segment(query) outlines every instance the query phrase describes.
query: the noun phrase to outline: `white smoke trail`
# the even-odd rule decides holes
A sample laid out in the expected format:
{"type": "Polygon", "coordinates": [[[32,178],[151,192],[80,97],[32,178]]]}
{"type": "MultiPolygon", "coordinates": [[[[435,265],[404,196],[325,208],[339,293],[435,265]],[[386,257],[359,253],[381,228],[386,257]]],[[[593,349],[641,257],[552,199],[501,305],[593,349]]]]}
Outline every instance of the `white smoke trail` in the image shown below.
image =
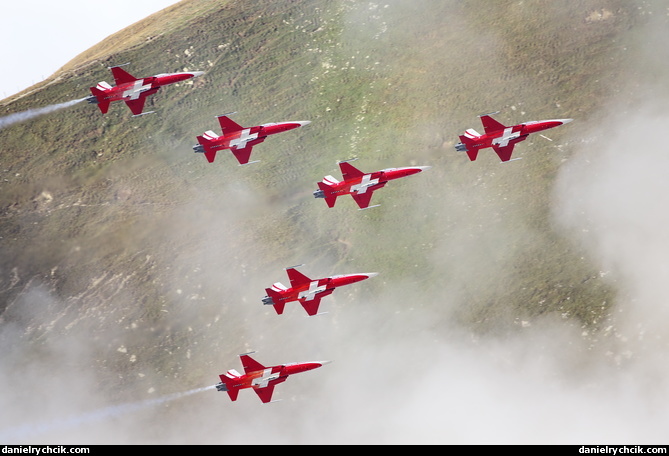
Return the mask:
{"type": "Polygon", "coordinates": [[[116,417],[137,411],[149,407],[166,403],[201,392],[214,389],[216,385],[212,385],[174,394],[167,395],[153,399],[107,407],[105,408],[55,422],[55,421],[33,424],[27,424],[4,430],[0,434],[0,441],[6,442],[17,441],[17,439],[29,438],[42,433],[58,431],[98,421],[109,418],[116,417]]]}
{"type": "Polygon", "coordinates": [[[86,100],[86,98],[77,99],[40,108],[31,109],[26,111],[16,113],[0,118],[0,129],[8,127],[17,123],[26,121],[42,115],[46,114],[66,108],[86,100]]]}

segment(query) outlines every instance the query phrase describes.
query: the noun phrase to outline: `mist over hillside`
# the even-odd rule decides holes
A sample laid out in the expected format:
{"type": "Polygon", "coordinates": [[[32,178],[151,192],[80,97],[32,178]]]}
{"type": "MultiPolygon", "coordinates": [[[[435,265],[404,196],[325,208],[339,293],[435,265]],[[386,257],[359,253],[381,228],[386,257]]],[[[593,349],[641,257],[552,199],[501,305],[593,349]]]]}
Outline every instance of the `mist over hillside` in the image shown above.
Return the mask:
{"type": "Polygon", "coordinates": [[[662,1],[580,0],[358,2],[315,0],[274,2],[184,1],[115,35],[67,64],[50,80],[0,104],[0,118],[86,96],[91,85],[111,77],[107,66],[129,62],[128,71],[139,77],[170,71],[206,71],[198,80],[164,88],[146,103],[155,114],[134,118],[123,104],[113,104],[107,116],[85,102],[0,129],[0,250],[0,390],[0,435],[6,443],[35,444],[249,444],[435,443],[440,444],[665,444],[669,394],[664,276],[667,272],[664,198],[666,158],[661,135],[667,127],[667,8],[662,1]],[[218,127],[215,116],[229,112],[244,127],[273,121],[312,120],[310,125],[271,137],[253,149],[255,164],[240,167],[226,150],[211,164],[190,149],[198,134],[218,127]],[[452,147],[466,128],[482,129],[477,115],[493,111],[504,124],[555,118],[575,118],[574,122],[516,145],[513,162],[502,164],[489,148],[473,163],[452,147]],[[336,161],[355,157],[363,172],[402,166],[432,166],[428,171],[391,183],[373,196],[377,208],[361,211],[345,196],[331,209],[311,194],[325,174],[340,177],[336,161]],[[326,315],[308,318],[298,303],[289,303],[281,316],[260,302],[266,286],[287,280],[284,268],[297,264],[310,277],[377,271],[379,276],[335,291],[320,304],[326,315]],[[332,364],[292,378],[276,387],[273,404],[262,404],[251,390],[242,390],[236,403],[210,388],[227,369],[242,370],[237,355],[252,350],[263,364],[332,359],[332,364]]]}

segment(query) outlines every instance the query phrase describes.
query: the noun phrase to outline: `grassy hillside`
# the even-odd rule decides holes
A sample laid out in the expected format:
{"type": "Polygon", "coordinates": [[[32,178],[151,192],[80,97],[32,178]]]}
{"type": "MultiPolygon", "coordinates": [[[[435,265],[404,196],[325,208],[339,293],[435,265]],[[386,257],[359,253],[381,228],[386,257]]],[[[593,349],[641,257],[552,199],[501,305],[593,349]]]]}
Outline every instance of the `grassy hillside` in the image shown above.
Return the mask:
{"type": "Polygon", "coordinates": [[[553,227],[549,208],[554,177],[629,65],[625,51],[644,15],[625,0],[533,1],[480,0],[371,3],[341,0],[243,1],[186,0],[113,36],[68,63],[49,80],[1,103],[2,115],[88,96],[88,88],[101,80],[113,81],[107,66],[130,62],[126,69],[137,77],[182,70],[204,70],[204,77],[163,89],[146,103],[155,114],[134,118],[123,104],[113,104],[107,116],[85,103],[0,130],[0,249],[0,323],[18,327],[19,339],[39,343],[53,334],[85,333],[98,378],[120,397],[139,397],[155,381],[168,389],[200,384],[246,346],[258,344],[259,324],[269,345],[272,325],[288,325],[259,303],[266,286],[286,279],[283,267],[304,263],[303,272],[309,276],[378,271],[380,276],[344,291],[326,306],[338,317],[342,303],[357,308],[361,319],[385,320],[408,309],[431,314],[429,329],[439,335],[453,325],[481,334],[509,334],[542,317],[555,318],[596,333],[610,315],[614,291],[588,256],[553,227]],[[555,118],[575,118],[574,122],[517,145],[515,155],[524,159],[502,165],[490,149],[473,163],[452,148],[465,128],[481,129],[477,115],[493,111],[504,124],[555,118]],[[190,149],[204,130],[219,130],[215,116],[232,111],[243,126],[286,120],[312,120],[310,125],[271,138],[254,149],[255,164],[242,167],[225,151],[211,164],[190,149]],[[390,184],[373,196],[378,208],[359,212],[351,199],[341,198],[332,210],[310,194],[324,175],[340,176],[336,161],[353,157],[362,171],[413,165],[430,165],[431,170],[390,184]],[[128,362],[129,352],[142,362],[128,362]]]}

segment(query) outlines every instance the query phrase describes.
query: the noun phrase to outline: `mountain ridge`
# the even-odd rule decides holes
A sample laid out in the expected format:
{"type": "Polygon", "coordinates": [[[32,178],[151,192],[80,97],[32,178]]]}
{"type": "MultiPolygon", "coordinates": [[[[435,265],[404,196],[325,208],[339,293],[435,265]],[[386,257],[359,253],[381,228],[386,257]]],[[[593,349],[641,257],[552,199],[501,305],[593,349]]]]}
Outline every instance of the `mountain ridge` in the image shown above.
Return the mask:
{"type": "MultiPolygon", "coordinates": [[[[267,358],[351,356],[359,367],[365,359],[356,348],[338,348],[339,342],[359,336],[374,346],[411,338],[449,339],[448,333],[472,332],[473,337],[511,339],[528,329],[557,321],[567,331],[583,332],[586,347],[599,347],[602,339],[609,339],[616,289],[601,272],[596,260],[555,226],[551,213],[553,184],[562,164],[573,158],[577,144],[601,116],[609,92],[627,76],[625,47],[634,45],[633,32],[645,21],[633,4],[616,0],[527,2],[519,9],[503,1],[385,2],[298,0],[277,3],[185,0],[118,33],[67,63],[52,78],[2,102],[6,113],[85,96],[89,86],[111,77],[107,65],[130,62],[126,69],[136,76],[183,70],[206,71],[198,80],[163,88],[146,105],[157,113],[133,119],[125,106],[114,103],[105,117],[87,103],[0,130],[3,189],[0,199],[0,228],[3,256],[0,266],[0,323],[25,345],[20,354],[49,366],[48,353],[61,336],[74,344],[86,341],[81,360],[61,355],[107,389],[101,403],[141,399],[150,391],[176,391],[214,380],[237,353],[262,345],[267,358]],[[330,320],[296,320],[297,311],[279,317],[260,303],[264,287],[283,279],[283,267],[304,263],[307,276],[379,270],[379,276],[323,302],[330,320]],[[478,128],[476,114],[500,109],[497,119],[509,125],[528,120],[574,117],[576,121],[516,147],[520,161],[501,165],[493,154],[482,153],[475,163],[452,148],[464,128],[478,128]],[[365,172],[395,166],[431,165],[431,170],[387,187],[373,196],[380,207],[358,212],[351,201],[341,201],[332,211],[310,194],[325,174],[337,175],[336,161],[355,157],[365,172]],[[272,121],[312,120],[308,126],[270,138],[253,150],[260,163],[241,167],[225,152],[212,165],[191,150],[196,135],[217,127],[215,116],[231,111],[244,127],[272,121]],[[395,318],[408,322],[404,330],[395,318]]],[[[134,441],[158,439],[156,430],[148,438],[132,433],[134,441]]],[[[140,423],[156,418],[149,411],[140,423]]]]}

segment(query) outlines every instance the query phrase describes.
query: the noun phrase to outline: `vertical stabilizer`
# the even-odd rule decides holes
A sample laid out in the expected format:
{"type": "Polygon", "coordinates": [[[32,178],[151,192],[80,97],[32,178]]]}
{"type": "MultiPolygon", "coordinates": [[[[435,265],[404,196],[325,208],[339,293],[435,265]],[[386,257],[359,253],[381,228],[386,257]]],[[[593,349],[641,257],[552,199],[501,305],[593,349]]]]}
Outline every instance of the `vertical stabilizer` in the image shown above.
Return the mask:
{"type": "Polygon", "coordinates": [[[331,208],[335,206],[337,195],[334,191],[333,187],[327,183],[327,176],[322,182],[318,182],[318,186],[321,192],[322,192],[322,196],[325,200],[329,208],[331,208]]]}
{"type": "Polygon", "coordinates": [[[109,108],[110,102],[106,97],[105,92],[96,87],[91,87],[90,90],[96,101],[93,101],[96,103],[103,114],[107,113],[109,108]]]}
{"type": "MultiPolygon", "coordinates": [[[[457,151],[465,151],[469,157],[470,161],[475,161],[479,152],[479,148],[475,146],[475,142],[468,130],[465,134],[459,136],[461,143],[455,146],[457,151]]],[[[477,134],[476,138],[480,137],[477,134]]]]}

